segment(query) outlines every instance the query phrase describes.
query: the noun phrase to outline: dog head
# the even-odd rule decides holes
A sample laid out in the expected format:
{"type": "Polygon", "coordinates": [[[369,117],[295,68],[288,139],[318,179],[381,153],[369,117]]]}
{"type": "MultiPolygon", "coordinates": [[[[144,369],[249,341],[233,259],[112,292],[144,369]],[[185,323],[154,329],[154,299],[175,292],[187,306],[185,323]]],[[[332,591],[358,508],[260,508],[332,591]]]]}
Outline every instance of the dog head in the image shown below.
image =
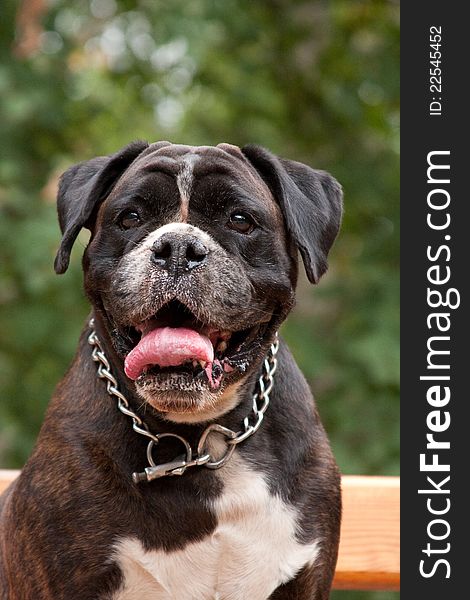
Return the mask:
{"type": "Polygon", "coordinates": [[[206,420],[227,411],[237,403],[237,389],[250,372],[258,368],[279,327],[293,305],[300,251],[309,280],[315,284],[327,268],[327,255],[339,229],[342,206],[341,188],[331,176],[294,161],[280,159],[259,146],[236,147],[228,144],[194,147],[160,142],[153,144],[134,142],[112,156],[96,158],[70,168],[61,178],[58,196],[58,214],[63,236],[54,267],[59,274],[67,269],[72,245],[83,226],[92,232],[83,260],[86,293],[103,321],[130,383],[141,398],[172,420],[206,420]]]}

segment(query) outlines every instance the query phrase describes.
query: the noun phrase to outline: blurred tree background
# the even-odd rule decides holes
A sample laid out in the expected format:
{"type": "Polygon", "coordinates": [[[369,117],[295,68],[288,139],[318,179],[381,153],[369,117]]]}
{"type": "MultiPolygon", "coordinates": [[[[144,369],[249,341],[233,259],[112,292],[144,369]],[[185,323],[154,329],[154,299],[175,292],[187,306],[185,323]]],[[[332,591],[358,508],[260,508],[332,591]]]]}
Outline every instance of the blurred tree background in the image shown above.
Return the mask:
{"type": "MultiPolygon", "coordinates": [[[[132,139],[165,140],[188,144],[259,143],[280,154],[332,172],[344,187],[346,211],[342,231],[331,253],[330,269],[318,288],[310,288],[304,276],[300,281],[297,307],[282,330],[314,391],[338,461],[343,473],[397,474],[399,453],[398,417],[399,363],[398,295],[399,2],[372,0],[73,0],[3,0],[1,21],[0,108],[0,466],[21,467],[33,445],[51,392],[69,364],[88,308],[81,287],[80,257],[87,236],[75,248],[71,268],[64,277],[56,277],[51,266],[60,239],[55,210],[55,193],[58,175],[74,162],[115,151],[132,139]]],[[[394,594],[335,592],[337,598],[392,598],[394,594]]]]}

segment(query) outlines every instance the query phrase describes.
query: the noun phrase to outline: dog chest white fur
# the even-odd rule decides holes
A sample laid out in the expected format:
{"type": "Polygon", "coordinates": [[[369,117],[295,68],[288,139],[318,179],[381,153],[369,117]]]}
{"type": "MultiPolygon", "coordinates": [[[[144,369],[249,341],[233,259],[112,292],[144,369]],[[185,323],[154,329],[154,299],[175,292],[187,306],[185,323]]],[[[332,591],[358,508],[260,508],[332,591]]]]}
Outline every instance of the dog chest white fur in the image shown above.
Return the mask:
{"type": "Polygon", "coordinates": [[[224,481],[224,493],[214,502],[213,507],[218,519],[218,525],[212,535],[200,541],[189,544],[183,549],[171,552],[157,551],[146,552],[136,538],[121,539],[116,546],[114,557],[122,570],[124,579],[120,590],[112,596],[112,600],[265,600],[279,585],[291,579],[304,565],[313,563],[319,552],[319,542],[303,545],[296,540],[296,511],[280,498],[271,494],[264,477],[253,470],[235,453],[229,463],[218,472],[224,481]]]}

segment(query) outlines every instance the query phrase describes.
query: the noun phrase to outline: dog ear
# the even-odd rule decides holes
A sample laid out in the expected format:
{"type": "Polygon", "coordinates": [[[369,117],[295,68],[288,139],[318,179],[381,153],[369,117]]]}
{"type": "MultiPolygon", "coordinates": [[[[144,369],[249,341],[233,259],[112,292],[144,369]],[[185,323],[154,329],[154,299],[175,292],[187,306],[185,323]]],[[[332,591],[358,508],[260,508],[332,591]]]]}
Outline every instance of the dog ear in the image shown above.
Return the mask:
{"type": "Polygon", "coordinates": [[[91,229],[93,225],[93,218],[99,205],[111,191],[118,179],[130,165],[149,145],[145,142],[137,141],[128,145],[115,154],[108,156],[98,157],[71,167],[60,178],[57,200],[57,206],[59,222],[63,236],[55,261],[54,266],[56,273],[61,274],[67,270],[69,263],[72,247],[80,231],[84,227],[91,229]]]}
{"type": "Polygon", "coordinates": [[[316,283],[327,269],[327,256],[339,230],[342,213],[342,189],[339,183],[326,172],[315,170],[299,162],[279,158],[258,145],[249,145],[242,148],[244,154],[256,169],[270,189],[283,214],[287,231],[291,239],[300,252],[303,260],[307,276],[311,283],[316,283]]]}

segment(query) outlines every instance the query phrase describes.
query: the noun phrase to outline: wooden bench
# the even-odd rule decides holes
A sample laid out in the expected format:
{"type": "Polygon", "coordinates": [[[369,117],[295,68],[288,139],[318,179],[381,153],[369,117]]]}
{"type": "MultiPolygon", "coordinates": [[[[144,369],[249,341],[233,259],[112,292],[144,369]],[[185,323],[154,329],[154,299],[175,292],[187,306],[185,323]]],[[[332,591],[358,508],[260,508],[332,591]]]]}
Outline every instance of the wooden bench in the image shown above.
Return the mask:
{"type": "MultiPolygon", "coordinates": [[[[343,518],[338,562],[334,582],[335,589],[364,590],[399,590],[399,477],[343,476],[342,482],[343,492],[343,518]]],[[[7,470],[0,470],[0,494],[20,471],[7,470]]]]}

